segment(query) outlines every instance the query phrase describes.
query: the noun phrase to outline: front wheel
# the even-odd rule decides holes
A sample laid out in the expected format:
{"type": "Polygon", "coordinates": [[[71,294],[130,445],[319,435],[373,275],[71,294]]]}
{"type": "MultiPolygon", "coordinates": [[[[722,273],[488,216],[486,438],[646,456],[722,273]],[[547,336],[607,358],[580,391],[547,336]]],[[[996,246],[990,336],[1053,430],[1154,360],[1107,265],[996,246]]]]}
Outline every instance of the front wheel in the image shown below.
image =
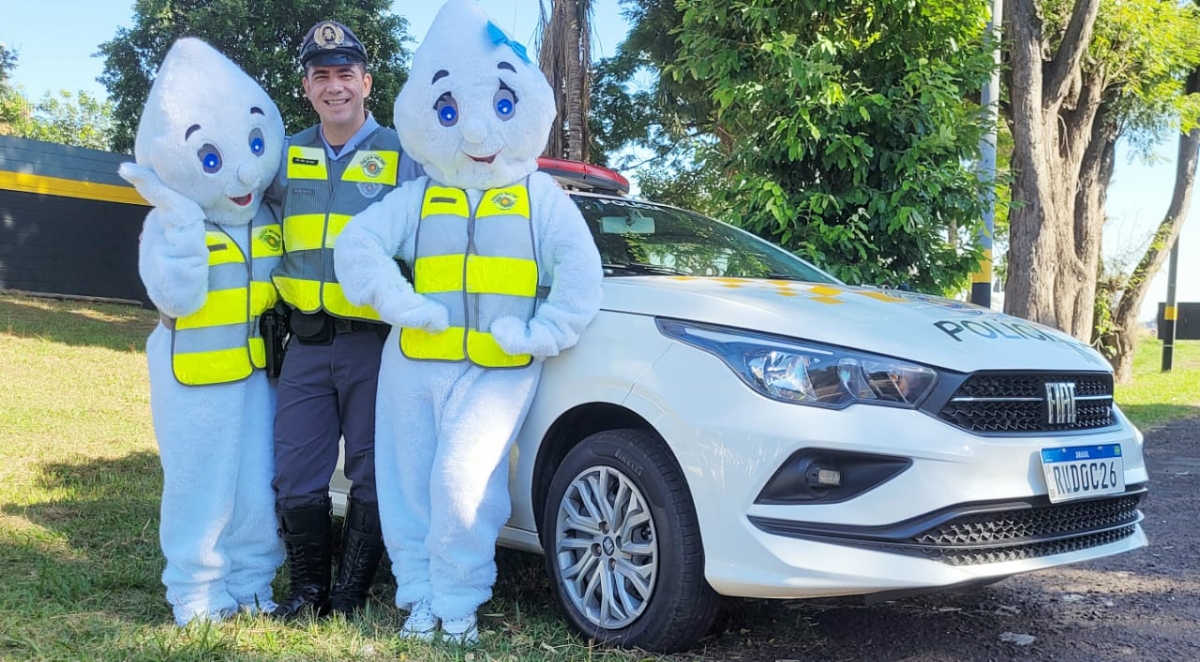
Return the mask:
{"type": "Polygon", "coordinates": [[[640,430],[613,430],[592,434],[569,452],[555,472],[542,515],[543,546],[551,587],[570,624],[586,637],[601,643],[670,653],[687,647],[706,633],[717,612],[717,596],[704,579],[704,553],[696,514],[686,481],[673,457],[656,437],[640,430]]]}

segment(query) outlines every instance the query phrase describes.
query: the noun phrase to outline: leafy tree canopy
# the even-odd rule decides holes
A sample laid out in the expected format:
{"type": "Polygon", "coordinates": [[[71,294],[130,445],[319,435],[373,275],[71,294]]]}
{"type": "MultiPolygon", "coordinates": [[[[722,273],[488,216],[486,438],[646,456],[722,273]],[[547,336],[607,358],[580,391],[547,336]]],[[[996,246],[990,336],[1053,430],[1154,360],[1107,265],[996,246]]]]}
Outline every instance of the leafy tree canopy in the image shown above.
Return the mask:
{"type": "Polygon", "coordinates": [[[11,79],[18,63],[18,54],[0,43],[0,134],[100,150],[109,150],[112,131],[112,103],[98,99],[86,92],[76,95],[64,90],[56,94],[46,93],[40,102],[33,104],[25,96],[22,90],[11,84],[11,79]]]}
{"type": "Polygon", "coordinates": [[[76,95],[64,90],[54,94],[48,93],[34,107],[31,120],[20,135],[26,138],[105,151],[110,149],[113,124],[113,104],[82,91],[76,95]]]}
{"type": "Polygon", "coordinates": [[[279,107],[289,134],[316,123],[317,117],[302,92],[298,51],[307,30],[320,20],[335,19],[351,28],[370,54],[373,88],[368,106],[382,125],[392,124],[392,102],[407,76],[408,38],[406,18],[392,14],[390,0],[321,0],[299,3],[288,0],[136,0],[132,28],[120,28],[114,38],[99,47],[106,64],[100,79],[115,103],[115,134],[113,149],[131,152],[137,125],[156,70],[172,43],[182,36],[194,36],[206,40],[258,81],[279,107]]]}
{"type": "Polygon", "coordinates": [[[676,195],[702,188],[697,197],[711,212],[814,260],[850,283],[905,283],[927,292],[956,290],[978,263],[980,250],[948,240],[955,229],[968,238],[980,222],[985,191],[973,168],[986,123],[976,100],[993,64],[984,43],[988,4],[947,0],[745,0],[736,4],[721,1],[623,0],[632,28],[616,59],[627,58],[625,71],[660,74],[635,106],[661,109],[649,129],[631,140],[616,130],[633,122],[611,121],[598,138],[625,140],[677,158],[685,167],[650,168],[651,189],[676,195]]]}
{"type": "Polygon", "coordinates": [[[17,52],[0,43],[0,135],[11,135],[16,133],[18,124],[29,116],[29,104],[22,94],[12,83],[12,75],[18,63],[18,56],[17,52]]]}

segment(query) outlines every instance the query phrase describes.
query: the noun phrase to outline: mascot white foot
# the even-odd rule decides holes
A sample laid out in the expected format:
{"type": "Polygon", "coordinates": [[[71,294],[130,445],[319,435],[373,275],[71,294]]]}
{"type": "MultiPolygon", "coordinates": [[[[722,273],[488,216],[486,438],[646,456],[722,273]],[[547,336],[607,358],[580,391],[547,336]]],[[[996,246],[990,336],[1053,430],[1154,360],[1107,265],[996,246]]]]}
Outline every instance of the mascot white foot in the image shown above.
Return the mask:
{"type": "Polygon", "coordinates": [[[139,273],[162,319],[147,341],[153,422],[163,469],[160,538],[167,564],[162,577],[177,625],[199,619],[220,620],[241,609],[262,613],[273,609],[271,583],[284,555],[276,530],[272,487],[275,386],[264,374],[264,343],[259,331],[259,315],[273,306],[277,296],[269,275],[281,257],[281,233],[274,211],[260,203],[279,166],[284,134],[280,114],[265,92],[232,62],[200,40],[185,37],[174,44],[164,60],[145,105],[135,142],[136,163],[123,163],[119,172],[152,204],[139,245],[139,273]]]}
{"type": "Polygon", "coordinates": [[[394,327],[383,354],[378,394],[376,448],[377,485],[384,536],[397,580],[396,605],[411,611],[402,635],[430,639],[440,626],[442,637],[469,644],[478,639],[475,611],[490,598],[496,575],[494,544],[510,512],[507,481],[509,452],[536,390],[543,360],[572,346],[600,308],[602,271],[598,252],[581,213],[550,176],[536,171],[555,113],[552,90],[525,50],[494,25],[472,0],[451,0],[443,6],[414,57],[409,79],[395,101],[395,119],[403,148],[430,174],[402,186],[351,220],[335,246],[335,269],[349,300],[373,306],[394,327]],[[392,257],[399,256],[413,266],[413,286],[402,277],[392,257]]]}

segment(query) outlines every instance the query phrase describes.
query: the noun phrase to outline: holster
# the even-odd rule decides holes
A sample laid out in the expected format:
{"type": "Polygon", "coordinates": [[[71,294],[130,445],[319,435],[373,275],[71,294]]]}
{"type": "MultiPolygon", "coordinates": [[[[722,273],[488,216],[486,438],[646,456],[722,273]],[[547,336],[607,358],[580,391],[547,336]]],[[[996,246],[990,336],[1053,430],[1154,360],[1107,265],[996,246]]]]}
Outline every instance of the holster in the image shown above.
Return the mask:
{"type": "Polygon", "coordinates": [[[274,309],[266,311],[260,316],[260,330],[264,342],[266,373],[269,378],[279,378],[286,350],[286,342],[289,331],[289,308],[283,305],[277,305],[274,309]]]}
{"type": "Polygon", "coordinates": [[[301,344],[310,345],[328,345],[332,343],[335,334],[333,318],[323,311],[319,311],[309,314],[294,309],[289,316],[289,327],[291,332],[301,344]]]}

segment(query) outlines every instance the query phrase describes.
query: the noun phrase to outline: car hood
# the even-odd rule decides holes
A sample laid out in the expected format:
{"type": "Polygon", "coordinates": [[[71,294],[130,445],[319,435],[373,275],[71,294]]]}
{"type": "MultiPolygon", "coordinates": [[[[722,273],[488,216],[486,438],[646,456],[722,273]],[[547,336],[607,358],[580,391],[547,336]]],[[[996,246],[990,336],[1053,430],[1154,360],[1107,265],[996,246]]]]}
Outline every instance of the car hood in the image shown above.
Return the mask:
{"type": "Polygon", "coordinates": [[[606,277],[604,284],[604,310],[711,323],[857,349],[963,372],[992,369],[1110,371],[1110,367],[1103,357],[1084,343],[1057,330],[970,304],[925,294],[870,288],[773,280],[676,276],[606,277]]]}

